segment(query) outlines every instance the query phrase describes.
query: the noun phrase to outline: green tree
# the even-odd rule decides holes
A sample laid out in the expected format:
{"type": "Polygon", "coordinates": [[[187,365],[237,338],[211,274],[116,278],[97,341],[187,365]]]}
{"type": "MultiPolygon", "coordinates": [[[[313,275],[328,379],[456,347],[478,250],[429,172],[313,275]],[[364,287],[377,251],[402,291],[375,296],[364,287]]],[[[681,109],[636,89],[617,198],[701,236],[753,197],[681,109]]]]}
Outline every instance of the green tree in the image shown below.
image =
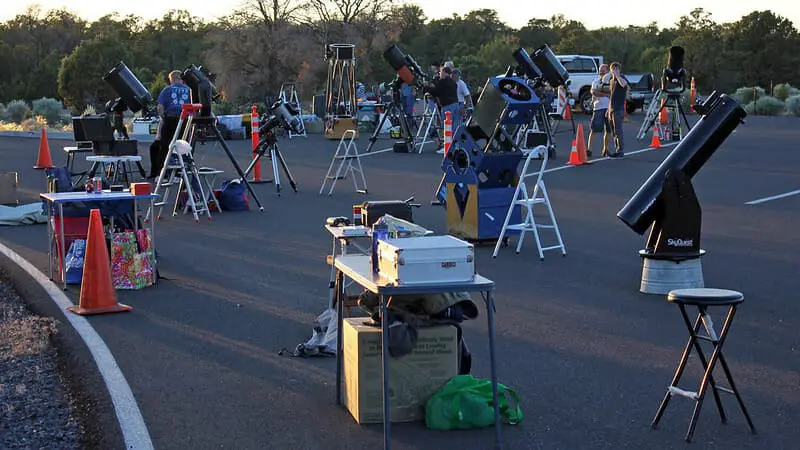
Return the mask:
{"type": "Polygon", "coordinates": [[[117,95],[101,77],[120,61],[124,61],[128,64],[132,64],[132,54],[127,44],[116,35],[99,36],[83,42],[69,55],[63,59],[58,74],[58,88],[59,94],[67,106],[76,111],[81,111],[90,105],[99,110],[104,101],[114,99],[117,95]]]}

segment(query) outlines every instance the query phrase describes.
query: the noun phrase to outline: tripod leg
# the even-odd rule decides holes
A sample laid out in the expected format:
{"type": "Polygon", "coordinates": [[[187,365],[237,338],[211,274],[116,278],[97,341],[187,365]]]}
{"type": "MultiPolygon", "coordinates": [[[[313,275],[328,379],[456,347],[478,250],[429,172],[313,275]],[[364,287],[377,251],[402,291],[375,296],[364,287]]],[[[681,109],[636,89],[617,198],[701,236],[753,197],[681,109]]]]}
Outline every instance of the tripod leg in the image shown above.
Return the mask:
{"type": "MultiPolygon", "coordinates": [[[[260,144],[257,149],[255,158],[254,156],[244,172],[245,176],[249,176],[249,175],[263,156],[266,151],[268,147],[264,144],[260,144]]],[[[272,183],[274,180],[262,180],[261,183],[272,183]]]]}
{"type": "Polygon", "coordinates": [[[386,121],[389,116],[389,111],[387,110],[379,122],[375,130],[369,140],[369,143],[364,153],[370,153],[374,144],[377,140],[378,136],[384,125],[386,121]]]}
{"type": "Polygon", "coordinates": [[[679,107],[680,113],[686,125],[687,131],[691,130],[691,127],[687,117],[684,110],[680,105],[679,103],[679,107]]]}
{"type": "Polygon", "coordinates": [[[241,182],[244,183],[254,200],[258,206],[260,211],[264,212],[264,208],[250,184],[247,180],[241,168],[235,159],[225,141],[219,130],[216,126],[213,126],[214,132],[218,141],[230,160],[235,169],[241,178],[241,182]]]}
{"type": "Polygon", "coordinates": [[[276,148],[275,153],[277,157],[284,172],[285,173],[294,192],[298,192],[297,186],[295,181],[290,171],[280,150],[276,148]]]}
{"type": "Polygon", "coordinates": [[[281,186],[279,174],[278,169],[278,159],[276,146],[275,145],[270,148],[271,161],[273,170],[274,180],[276,187],[277,191],[277,195],[280,196],[281,190],[281,186]]]}
{"type": "Polygon", "coordinates": [[[141,161],[137,161],[136,164],[138,168],[138,170],[142,178],[146,178],[146,172],[142,164],[141,165],[141,161]]]}

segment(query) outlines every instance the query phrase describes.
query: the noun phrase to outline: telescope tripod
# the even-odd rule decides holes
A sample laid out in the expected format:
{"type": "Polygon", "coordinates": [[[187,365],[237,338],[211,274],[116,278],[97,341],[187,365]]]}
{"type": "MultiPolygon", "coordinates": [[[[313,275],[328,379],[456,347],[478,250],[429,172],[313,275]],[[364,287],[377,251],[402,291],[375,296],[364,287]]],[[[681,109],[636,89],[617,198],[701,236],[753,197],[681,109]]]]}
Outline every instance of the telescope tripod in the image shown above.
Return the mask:
{"type": "Polygon", "coordinates": [[[270,134],[260,141],[256,149],[255,155],[242,175],[243,179],[253,170],[255,166],[264,154],[269,152],[269,157],[272,163],[273,177],[278,196],[280,196],[281,190],[281,185],[278,164],[282,168],[294,192],[298,192],[297,185],[288,167],[282,154],[279,149],[274,135],[270,134]]]}
{"type": "Polygon", "coordinates": [[[654,96],[649,105],[645,118],[637,135],[637,139],[641,140],[655,127],[656,121],[660,121],[661,111],[667,108],[668,119],[667,128],[669,134],[665,133],[665,138],[677,141],[681,140],[683,136],[683,129],[681,125],[681,117],[687,131],[692,129],[682,105],[682,94],[666,92],[659,89],[654,96]]]}
{"type": "MultiPolygon", "coordinates": [[[[191,138],[190,144],[194,154],[195,145],[201,133],[204,134],[203,141],[209,140],[206,136],[211,135],[211,140],[216,140],[224,150],[243,183],[258,206],[260,211],[263,212],[264,208],[250,184],[246,179],[246,175],[242,170],[230,150],[217,125],[217,119],[213,114],[208,117],[193,117],[193,120],[188,122],[187,125],[190,129],[188,134],[191,138]],[[207,133],[210,128],[213,133],[207,133]]],[[[180,132],[180,128],[176,133],[180,132]]]]}
{"type": "Polygon", "coordinates": [[[413,150],[414,138],[411,132],[411,128],[408,122],[408,119],[403,109],[400,98],[399,89],[393,89],[392,99],[389,104],[387,109],[369,140],[369,143],[365,151],[366,153],[370,153],[386,121],[390,117],[396,117],[399,123],[401,134],[401,138],[407,143],[409,153],[413,150]]]}

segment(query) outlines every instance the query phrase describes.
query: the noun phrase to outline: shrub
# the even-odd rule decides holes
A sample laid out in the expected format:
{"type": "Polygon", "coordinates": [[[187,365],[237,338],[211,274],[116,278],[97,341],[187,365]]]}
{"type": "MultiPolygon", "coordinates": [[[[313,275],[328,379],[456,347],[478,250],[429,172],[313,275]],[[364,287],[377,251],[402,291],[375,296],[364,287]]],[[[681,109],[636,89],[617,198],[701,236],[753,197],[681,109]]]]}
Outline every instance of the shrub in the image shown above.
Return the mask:
{"type": "Polygon", "coordinates": [[[44,117],[49,125],[55,125],[60,121],[62,112],[64,108],[60,101],[52,98],[41,98],[32,102],[32,110],[35,115],[44,117]]]}
{"type": "Polygon", "coordinates": [[[773,97],[766,96],[760,98],[755,102],[748,103],[745,107],[745,111],[749,114],[768,116],[775,116],[783,114],[786,109],[785,103],[773,97]]]}
{"type": "Polygon", "coordinates": [[[7,120],[18,124],[22,122],[29,113],[30,109],[27,103],[23,100],[13,100],[6,105],[6,118],[7,120]]]}
{"type": "MultiPolygon", "coordinates": [[[[753,87],[743,87],[738,89],[737,89],[734,95],[735,99],[741,103],[751,103],[754,101],[753,94],[753,87]]],[[[767,95],[764,89],[760,87],[756,87],[756,94],[759,99],[767,95]]]]}
{"type": "Polygon", "coordinates": [[[787,83],[781,83],[774,86],[773,91],[773,95],[777,100],[785,101],[789,96],[792,89],[793,89],[791,85],[787,83]]]}
{"type": "Polygon", "coordinates": [[[47,126],[47,122],[45,118],[37,115],[33,118],[24,120],[21,124],[21,128],[25,131],[40,131],[47,126]]]}
{"type": "Polygon", "coordinates": [[[0,103],[0,121],[3,121],[7,119],[5,117],[6,113],[6,107],[4,104],[0,103]]]}
{"type": "Polygon", "coordinates": [[[796,95],[793,95],[787,98],[786,103],[786,108],[789,114],[800,117],[800,94],[796,95]]]}

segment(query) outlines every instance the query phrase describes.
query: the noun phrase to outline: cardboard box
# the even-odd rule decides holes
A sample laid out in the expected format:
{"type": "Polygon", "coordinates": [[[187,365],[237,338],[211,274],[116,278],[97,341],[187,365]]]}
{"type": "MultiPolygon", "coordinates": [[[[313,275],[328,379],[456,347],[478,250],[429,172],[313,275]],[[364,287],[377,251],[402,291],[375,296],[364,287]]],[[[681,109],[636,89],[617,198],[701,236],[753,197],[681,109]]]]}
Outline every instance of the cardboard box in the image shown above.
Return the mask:
{"type": "MultiPolygon", "coordinates": [[[[424,419],[425,405],[430,397],[458,373],[458,358],[457,329],[452,326],[419,328],[416,348],[410,353],[399,358],[389,358],[390,390],[390,422],[410,422],[424,419]]],[[[364,324],[369,318],[345,318],[343,329],[343,377],[345,385],[343,391],[343,401],[357,423],[383,423],[381,355],[381,328],[364,324]]]]}
{"type": "Polygon", "coordinates": [[[18,172],[0,172],[0,205],[11,205],[15,206],[19,203],[17,195],[18,177],[18,172]]]}

